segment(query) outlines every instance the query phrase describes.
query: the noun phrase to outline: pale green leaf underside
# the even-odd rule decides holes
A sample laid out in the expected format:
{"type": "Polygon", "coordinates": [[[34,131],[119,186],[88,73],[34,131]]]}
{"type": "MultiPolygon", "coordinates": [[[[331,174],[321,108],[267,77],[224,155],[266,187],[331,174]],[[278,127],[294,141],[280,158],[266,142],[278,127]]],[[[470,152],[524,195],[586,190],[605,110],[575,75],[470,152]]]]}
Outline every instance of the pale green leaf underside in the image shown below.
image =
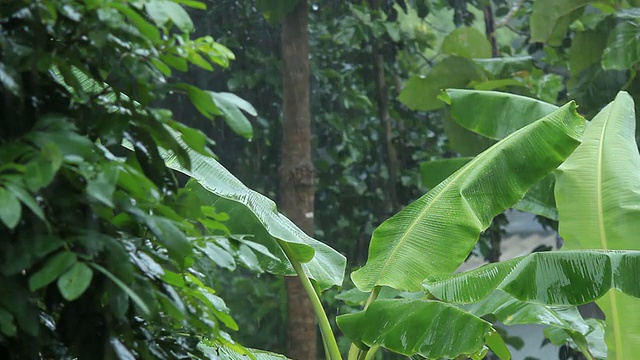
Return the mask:
{"type": "Polygon", "coordinates": [[[604,342],[602,326],[593,326],[583,319],[576,306],[555,306],[519,300],[502,290],[493,290],[489,296],[477,302],[463,306],[463,309],[479,317],[484,317],[491,314],[504,325],[533,324],[545,325],[560,330],[575,342],[587,343],[593,332],[602,332],[600,341],[592,341],[590,348],[591,352],[606,353],[606,346],[604,342]]]}
{"type": "MultiPolygon", "coordinates": [[[[232,218],[237,218],[232,224],[245,223],[248,228],[254,229],[258,232],[237,232],[230,228],[231,232],[256,234],[255,240],[264,245],[275,255],[282,259],[283,263],[268,267],[269,271],[280,274],[293,275],[294,273],[276,242],[278,240],[285,242],[290,246],[297,259],[302,262],[307,275],[317,281],[322,288],[342,284],[346,262],[345,257],[327,245],[307,235],[285,216],[278,212],[275,203],[268,198],[248,188],[212,157],[208,157],[187,148],[191,161],[192,167],[190,171],[181,166],[175,156],[168,154],[163,154],[167,166],[189,176],[200,184],[210,195],[213,205],[217,211],[226,213],[232,218]]],[[[176,134],[176,140],[183,145],[182,141],[176,134]]]]}
{"type": "MultiPolygon", "coordinates": [[[[635,140],[635,117],[633,100],[626,92],[620,92],[616,99],[595,116],[585,131],[583,142],[559,169],[555,192],[560,221],[559,231],[565,242],[564,249],[640,250],[640,158],[635,140]]],[[[607,315],[607,340],[610,358],[631,358],[640,351],[640,301],[628,298],[617,292],[611,292],[597,302],[607,315]]]]}
{"type": "Polygon", "coordinates": [[[640,271],[640,251],[616,251],[578,250],[574,251],[542,252],[516,258],[504,262],[489,264],[470,271],[454,275],[447,274],[430,276],[424,282],[424,288],[436,298],[453,303],[471,303],[487,298],[495,289],[500,289],[522,301],[528,301],[551,305],[578,305],[587,303],[602,297],[611,289],[616,289],[636,298],[640,298],[640,284],[637,280],[637,275],[640,271]]]}
{"type": "Polygon", "coordinates": [[[480,232],[488,227],[493,217],[517,203],[531,187],[556,168],[578,145],[585,122],[576,112],[574,103],[569,103],[548,116],[512,134],[475,158],[428,193],[409,205],[377,228],[373,234],[366,265],[352,274],[353,281],[360,290],[367,291],[378,285],[385,285],[401,290],[416,291],[420,289],[422,280],[431,274],[454,271],[466,258],[478,239],[480,232]]]}

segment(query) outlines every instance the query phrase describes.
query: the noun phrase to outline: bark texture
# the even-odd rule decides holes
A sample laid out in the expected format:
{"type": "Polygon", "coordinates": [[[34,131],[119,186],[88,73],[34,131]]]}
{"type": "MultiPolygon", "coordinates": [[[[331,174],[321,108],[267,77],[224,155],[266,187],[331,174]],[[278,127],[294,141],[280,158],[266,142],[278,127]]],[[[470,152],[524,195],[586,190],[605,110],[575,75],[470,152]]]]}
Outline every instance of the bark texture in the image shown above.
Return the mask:
{"type": "MultiPolygon", "coordinates": [[[[314,219],[313,215],[314,205],[314,170],[311,155],[310,92],[309,81],[307,0],[299,0],[295,9],[284,19],[282,29],[283,91],[283,110],[284,114],[281,164],[279,170],[281,211],[309,235],[313,233],[314,219]]],[[[315,313],[298,277],[285,279],[288,302],[288,357],[298,360],[313,360],[317,358],[317,333],[315,313]]]]}

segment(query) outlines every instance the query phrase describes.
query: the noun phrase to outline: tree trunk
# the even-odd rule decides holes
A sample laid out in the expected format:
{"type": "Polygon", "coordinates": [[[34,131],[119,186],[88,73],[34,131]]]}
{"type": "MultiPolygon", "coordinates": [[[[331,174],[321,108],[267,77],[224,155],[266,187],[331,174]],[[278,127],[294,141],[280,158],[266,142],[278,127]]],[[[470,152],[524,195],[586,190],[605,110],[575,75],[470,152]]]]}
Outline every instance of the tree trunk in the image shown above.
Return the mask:
{"type": "MultiPolygon", "coordinates": [[[[279,169],[280,189],[280,201],[282,212],[308,234],[313,234],[314,216],[314,170],[311,158],[310,96],[309,81],[307,10],[307,0],[299,0],[295,9],[284,19],[282,29],[283,89],[283,109],[284,115],[281,165],[279,169]]],[[[317,338],[316,321],[312,306],[298,278],[285,278],[288,303],[288,357],[298,360],[313,360],[317,358],[317,338]]]]}
{"type": "Polygon", "coordinates": [[[387,167],[388,173],[386,207],[388,217],[392,215],[399,209],[399,205],[396,187],[398,182],[400,167],[397,152],[393,140],[393,131],[392,120],[389,113],[388,92],[384,64],[384,58],[380,44],[380,40],[375,40],[373,46],[373,66],[375,75],[376,93],[376,99],[378,110],[378,115],[383,127],[382,145],[385,153],[385,160],[387,167]]]}

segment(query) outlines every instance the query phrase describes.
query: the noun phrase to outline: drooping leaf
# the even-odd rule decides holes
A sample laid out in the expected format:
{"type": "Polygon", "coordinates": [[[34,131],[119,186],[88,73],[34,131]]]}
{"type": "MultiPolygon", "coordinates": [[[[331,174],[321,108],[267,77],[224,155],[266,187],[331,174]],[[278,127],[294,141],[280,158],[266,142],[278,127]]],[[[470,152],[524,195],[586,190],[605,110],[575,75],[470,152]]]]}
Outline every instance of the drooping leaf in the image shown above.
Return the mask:
{"type": "Polygon", "coordinates": [[[74,265],[78,261],[75,253],[67,251],[63,251],[49,258],[39,271],[35,272],[29,279],[29,287],[30,291],[34,291],[43,287],[56,280],[61,275],[74,265]]]}
{"type": "Polygon", "coordinates": [[[194,28],[193,22],[187,12],[178,4],[172,1],[166,0],[152,0],[144,4],[147,12],[156,24],[156,25],[161,26],[170,20],[171,20],[173,24],[183,32],[191,32],[194,28]]]}
{"type": "MultiPolygon", "coordinates": [[[[595,331],[603,330],[602,328],[593,326],[583,319],[575,306],[553,306],[533,302],[521,301],[501,290],[495,290],[488,296],[478,302],[463,306],[463,309],[479,317],[484,317],[491,314],[502,323],[506,325],[531,324],[539,324],[546,325],[553,329],[561,330],[566,336],[563,341],[555,345],[561,345],[572,339],[576,342],[586,343],[589,336],[595,331]]],[[[591,351],[604,352],[606,355],[606,346],[603,339],[599,342],[593,340],[589,346],[591,351]]]]}
{"type": "Polygon", "coordinates": [[[572,20],[591,0],[564,0],[560,1],[554,0],[537,0],[533,2],[533,10],[530,21],[531,35],[531,42],[548,42],[552,45],[559,45],[558,43],[564,36],[572,20]]]}
{"type": "Polygon", "coordinates": [[[411,77],[404,87],[398,99],[410,109],[426,111],[433,110],[443,107],[443,103],[437,98],[443,89],[452,88],[464,88],[472,81],[480,81],[487,80],[480,67],[471,60],[454,56],[450,56],[439,62],[427,75],[416,75],[411,77]]]}
{"type": "MultiPolygon", "coordinates": [[[[560,221],[559,231],[565,242],[564,249],[640,250],[640,242],[637,236],[640,231],[640,157],[635,139],[635,117],[633,100],[627,93],[621,92],[616,99],[597,114],[586,129],[584,136],[584,141],[559,169],[555,192],[560,221]]],[[[613,291],[597,302],[607,316],[607,331],[606,336],[610,358],[624,358],[630,356],[640,350],[640,329],[637,325],[640,321],[640,301],[613,291]]]]}
{"type": "Polygon", "coordinates": [[[208,92],[216,105],[222,112],[228,126],[239,135],[243,136],[250,139],[253,135],[253,130],[251,124],[241,111],[242,110],[253,116],[257,115],[256,109],[246,101],[234,94],[222,92],[208,92]]]}
{"type": "Polygon", "coordinates": [[[640,27],[636,22],[627,21],[618,24],[611,32],[608,40],[607,45],[602,54],[602,67],[606,70],[626,70],[630,68],[640,60],[640,44],[638,40],[640,37],[640,27]]]}
{"type": "Polygon", "coordinates": [[[150,308],[141,297],[121,280],[114,275],[103,267],[95,263],[90,263],[90,265],[108,278],[119,288],[126,293],[129,298],[138,306],[143,313],[147,315],[151,314],[150,308]]]}
{"type": "Polygon", "coordinates": [[[86,290],[90,284],[93,276],[93,271],[85,264],[77,261],[70,269],[59,277],[57,283],[58,288],[62,296],[68,301],[72,301],[80,297],[86,290]]]}
{"type": "Polygon", "coordinates": [[[29,162],[26,167],[25,174],[25,181],[28,187],[32,191],[36,191],[43,187],[47,186],[53,179],[56,173],[62,164],[62,155],[57,146],[53,143],[47,143],[41,150],[36,158],[29,162]]]}
{"type": "Polygon", "coordinates": [[[584,126],[584,119],[577,114],[575,104],[569,103],[546,117],[515,132],[472,160],[446,180],[379,226],[373,233],[367,262],[364,267],[351,274],[358,289],[369,292],[374,286],[385,285],[403,290],[414,291],[420,289],[420,282],[430,274],[453,271],[464,261],[476,242],[481,232],[489,226],[492,218],[518,202],[531,187],[556,168],[578,145],[584,126]]]}
{"type": "Polygon", "coordinates": [[[476,269],[455,275],[444,273],[427,277],[423,284],[425,289],[438,299],[453,303],[470,303],[485,299],[497,289],[502,290],[519,300],[552,305],[581,305],[600,298],[611,290],[615,289],[627,294],[631,297],[640,298],[640,283],[634,280],[640,268],[640,251],[616,251],[578,250],[575,251],[540,252],[498,263],[488,264],[476,269]]]}
{"type": "Polygon", "coordinates": [[[557,110],[557,106],[538,100],[518,95],[500,92],[456,89],[447,89],[445,101],[450,105],[451,115],[455,121],[467,129],[489,138],[499,140],[504,138],[519,129],[557,110]]]}
{"type": "Polygon", "coordinates": [[[363,344],[367,346],[379,345],[392,351],[408,356],[419,355],[429,358],[454,358],[463,354],[472,354],[482,350],[486,337],[493,332],[491,324],[452,305],[437,301],[395,299],[391,300],[375,300],[365,311],[339,316],[337,322],[342,332],[356,344],[363,344]]]}
{"type": "Polygon", "coordinates": [[[214,243],[210,241],[198,247],[207,257],[217,265],[221,267],[225,268],[231,271],[235,270],[236,266],[235,260],[231,254],[214,243]]]}
{"type": "MultiPolygon", "coordinates": [[[[554,190],[555,182],[555,176],[550,174],[534,185],[518,203],[513,206],[514,209],[546,217],[553,220],[558,220],[557,210],[555,204],[554,190]]],[[[433,188],[474,158],[464,157],[461,158],[455,158],[427,161],[420,164],[421,177],[424,185],[428,188],[433,188]]]]}
{"type": "MultiPolygon", "coordinates": [[[[191,149],[187,149],[191,158],[192,167],[190,171],[181,167],[174,156],[168,153],[164,155],[167,166],[190,176],[194,181],[187,186],[207,205],[213,205],[217,211],[227,213],[231,220],[226,225],[233,234],[253,234],[255,241],[267,247],[280,261],[276,261],[264,256],[266,262],[262,267],[271,273],[293,275],[293,270],[277,241],[283,241],[290,246],[297,260],[303,262],[303,268],[309,277],[317,281],[321,288],[342,284],[346,262],[344,256],[323,243],[308,236],[287,218],[276,210],[276,206],[270,199],[248,188],[213,158],[205,156],[191,149]]],[[[175,134],[179,141],[179,134],[175,134]]]]}
{"type": "Polygon", "coordinates": [[[441,47],[441,52],[445,54],[458,56],[469,59],[476,58],[490,58],[492,54],[491,45],[484,34],[472,27],[460,27],[447,35],[443,41],[441,47]]]}

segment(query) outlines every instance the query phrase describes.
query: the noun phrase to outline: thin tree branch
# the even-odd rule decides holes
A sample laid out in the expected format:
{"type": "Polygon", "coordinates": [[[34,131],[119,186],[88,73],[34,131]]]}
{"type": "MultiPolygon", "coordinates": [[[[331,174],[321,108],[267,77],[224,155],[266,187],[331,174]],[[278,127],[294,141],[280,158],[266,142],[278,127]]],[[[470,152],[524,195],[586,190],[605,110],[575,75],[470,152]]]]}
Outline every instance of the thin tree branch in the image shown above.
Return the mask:
{"type": "Polygon", "coordinates": [[[506,15],[501,19],[497,22],[495,23],[495,27],[496,29],[506,25],[515,15],[520,8],[524,3],[525,0],[517,0],[506,15]]]}

